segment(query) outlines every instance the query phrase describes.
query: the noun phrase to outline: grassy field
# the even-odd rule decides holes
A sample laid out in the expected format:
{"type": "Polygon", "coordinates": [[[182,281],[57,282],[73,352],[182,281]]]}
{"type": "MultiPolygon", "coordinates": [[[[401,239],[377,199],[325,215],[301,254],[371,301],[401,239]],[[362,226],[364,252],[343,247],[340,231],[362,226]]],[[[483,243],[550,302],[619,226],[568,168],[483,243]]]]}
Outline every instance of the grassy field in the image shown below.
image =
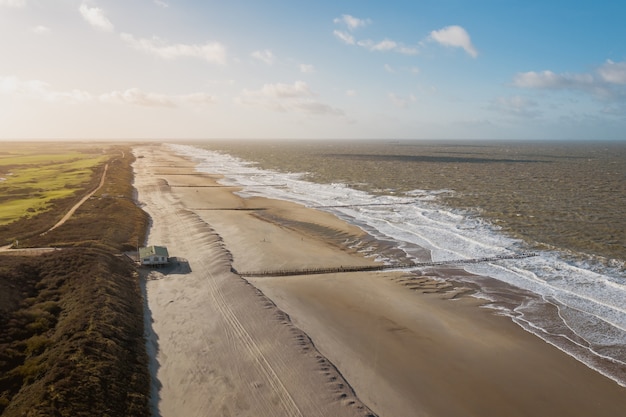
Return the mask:
{"type": "Polygon", "coordinates": [[[57,152],[37,152],[24,146],[21,157],[4,152],[2,159],[18,179],[6,188],[15,192],[41,189],[46,196],[56,195],[41,184],[67,184],[71,192],[61,198],[50,198],[46,208],[0,226],[0,244],[18,239],[21,247],[57,247],[63,249],[36,256],[24,256],[0,252],[0,416],[149,416],[148,397],[150,383],[143,331],[143,300],[135,267],[120,252],[131,249],[144,239],[148,225],[148,216],[133,202],[132,169],[133,156],[130,147],[117,145],[84,145],[66,144],[56,148],[57,152]],[[65,224],[42,236],[38,231],[49,230],[78,199],[97,187],[105,162],[109,164],[105,184],[94,196],[85,202],[65,224]],[[49,174],[55,177],[47,183],[49,174]]]}
{"type": "Polygon", "coordinates": [[[133,203],[132,172],[130,165],[133,159],[130,148],[111,144],[85,144],[69,142],[46,146],[38,155],[37,147],[31,144],[10,144],[2,147],[11,150],[0,153],[0,177],[8,178],[0,183],[0,221],[0,246],[12,244],[17,240],[20,247],[35,247],[54,246],[58,247],[104,245],[116,250],[125,250],[136,248],[138,242],[143,241],[143,235],[137,235],[135,224],[142,224],[144,215],[133,203]],[[70,208],[89,192],[97,187],[106,163],[110,165],[105,185],[77,211],[68,223],[43,236],[70,208]],[[94,228],[97,223],[102,229],[94,228]]]}
{"type": "Polygon", "coordinates": [[[82,144],[64,144],[60,146],[48,144],[31,144],[10,143],[2,145],[7,151],[0,152],[0,204],[3,208],[0,212],[0,225],[8,224],[22,218],[31,218],[43,212],[53,209],[55,201],[70,198],[83,190],[85,185],[89,183],[94,173],[110,156],[105,153],[107,149],[88,147],[82,144]]]}

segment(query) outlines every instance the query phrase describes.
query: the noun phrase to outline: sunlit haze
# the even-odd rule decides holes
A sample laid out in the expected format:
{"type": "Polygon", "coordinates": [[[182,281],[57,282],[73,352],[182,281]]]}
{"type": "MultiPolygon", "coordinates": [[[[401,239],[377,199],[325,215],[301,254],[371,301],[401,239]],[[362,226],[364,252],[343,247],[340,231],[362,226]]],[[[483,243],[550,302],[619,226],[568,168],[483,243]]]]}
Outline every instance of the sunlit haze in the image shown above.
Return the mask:
{"type": "Polygon", "coordinates": [[[396,1],[319,1],[61,0],[0,0],[0,139],[58,139],[299,138],[566,139],[625,139],[626,125],[626,8],[623,1],[454,0],[396,1]]]}

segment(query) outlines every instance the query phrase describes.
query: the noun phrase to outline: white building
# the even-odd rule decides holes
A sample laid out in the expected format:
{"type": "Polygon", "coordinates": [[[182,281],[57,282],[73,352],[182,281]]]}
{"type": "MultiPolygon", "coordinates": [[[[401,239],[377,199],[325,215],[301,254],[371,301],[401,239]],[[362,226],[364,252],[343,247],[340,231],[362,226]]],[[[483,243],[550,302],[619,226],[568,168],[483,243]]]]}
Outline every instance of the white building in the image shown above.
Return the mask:
{"type": "Polygon", "coordinates": [[[139,260],[141,265],[154,266],[158,266],[165,265],[169,263],[169,254],[167,248],[163,246],[147,246],[139,249],[139,260]]]}

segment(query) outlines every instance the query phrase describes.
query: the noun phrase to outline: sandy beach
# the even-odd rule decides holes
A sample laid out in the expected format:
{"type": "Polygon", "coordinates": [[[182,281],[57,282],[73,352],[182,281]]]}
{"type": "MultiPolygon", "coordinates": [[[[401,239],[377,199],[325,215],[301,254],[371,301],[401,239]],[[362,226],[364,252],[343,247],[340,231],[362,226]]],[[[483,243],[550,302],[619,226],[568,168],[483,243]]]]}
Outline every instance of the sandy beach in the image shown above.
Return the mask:
{"type": "Polygon", "coordinates": [[[371,265],[375,260],[361,256],[351,245],[360,241],[371,241],[360,228],[347,224],[333,215],[287,202],[260,198],[243,199],[233,193],[237,189],[218,185],[216,176],[197,174],[192,161],[174,155],[162,145],[136,146],[135,179],[138,200],[152,220],[147,244],[165,245],[176,261],[167,269],[144,271],[148,344],[154,381],[153,400],[154,416],[436,416],[621,416],[626,408],[626,390],[492,311],[480,307],[481,302],[458,291],[440,291],[429,276],[463,274],[462,270],[425,270],[420,278],[397,272],[371,272],[245,279],[232,272],[351,265],[371,265]]]}

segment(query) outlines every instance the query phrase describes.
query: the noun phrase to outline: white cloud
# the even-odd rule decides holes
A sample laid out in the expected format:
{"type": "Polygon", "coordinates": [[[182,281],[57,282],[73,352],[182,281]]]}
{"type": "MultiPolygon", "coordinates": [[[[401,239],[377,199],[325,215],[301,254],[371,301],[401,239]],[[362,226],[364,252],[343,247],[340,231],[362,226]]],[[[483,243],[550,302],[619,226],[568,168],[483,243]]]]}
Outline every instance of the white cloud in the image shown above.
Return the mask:
{"type": "Polygon", "coordinates": [[[345,24],[351,31],[361,27],[367,26],[371,23],[371,19],[361,19],[354,17],[350,15],[341,15],[343,17],[334,19],[334,23],[339,24],[345,24]]]}
{"type": "Polygon", "coordinates": [[[532,71],[519,73],[514,76],[512,85],[519,88],[543,90],[570,91],[578,91],[590,94],[599,99],[606,100],[618,100],[626,103],[626,62],[622,62],[616,63],[608,59],[604,64],[596,68],[595,71],[586,73],[558,73],[548,70],[538,72],[532,71]]]}
{"type": "Polygon", "coordinates": [[[365,40],[357,42],[358,45],[372,51],[387,51],[396,49],[398,45],[397,43],[388,39],[376,43],[370,40],[365,40]]]}
{"type": "Polygon", "coordinates": [[[130,104],[142,106],[155,107],[177,107],[171,97],[163,94],[151,93],[146,93],[137,88],[132,88],[124,91],[115,91],[100,95],[99,99],[104,102],[113,102],[130,104]]]}
{"type": "Polygon", "coordinates": [[[299,67],[301,73],[314,73],[315,71],[315,69],[313,65],[309,64],[300,64],[299,67]]]}
{"type": "Polygon", "coordinates": [[[255,51],[250,55],[254,58],[258,60],[263,62],[268,65],[272,65],[275,59],[275,57],[271,51],[272,50],[265,49],[267,50],[261,50],[255,51]]]}
{"type": "Polygon", "coordinates": [[[95,28],[104,31],[111,32],[114,30],[114,26],[110,21],[104,14],[103,10],[97,7],[89,7],[84,3],[78,8],[83,18],[91,25],[95,28]]]}
{"type": "Polygon", "coordinates": [[[286,84],[282,83],[270,84],[265,84],[260,91],[261,94],[268,97],[283,98],[294,98],[301,97],[312,96],[313,94],[306,83],[302,81],[297,81],[293,84],[286,84]]]}
{"type": "Polygon", "coordinates": [[[168,8],[169,6],[169,4],[164,1],[160,0],[154,0],[154,3],[159,6],[163,8],[168,8]]]}
{"type": "Polygon", "coordinates": [[[368,39],[357,41],[350,32],[354,31],[355,29],[369,25],[372,21],[369,19],[361,19],[348,15],[342,15],[342,18],[334,18],[334,23],[347,25],[348,32],[340,30],[334,30],[333,32],[334,36],[344,43],[350,45],[357,45],[371,51],[395,51],[403,54],[410,55],[417,54],[417,49],[412,47],[406,47],[392,40],[387,39],[377,42],[368,39]]]}
{"type": "Polygon", "coordinates": [[[456,25],[452,25],[439,30],[432,31],[430,34],[429,39],[445,46],[454,47],[461,47],[471,56],[475,58],[477,57],[478,53],[472,43],[469,35],[465,29],[456,25]]]}
{"type": "Polygon", "coordinates": [[[348,34],[337,31],[335,31],[335,35],[346,44],[355,45],[376,52],[384,52],[391,51],[407,55],[416,55],[419,51],[415,48],[402,45],[390,39],[385,39],[378,42],[368,39],[356,41],[348,34]]]}
{"type": "Polygon", "coordinates": [[[626,62],[616,63],[608,59],[605,64],[598,69],[598,73],[603,81],[613,84],[626,84],[626,62]]]}
{"type": "Polygon", "coordinates": [[[97,98],[102,102],[109,103],[117,103],[134,105],[148,107],[164,107],[173,108],[183,106],[205,107],[214,104],[216,101],[215,97],[205,93],[196,93],[176,95],[171,95],[149,92],[145,92],[138,88],[131,88],[124,91],[115,91],[101,95],[97,98]]]}
{"type": "Polygon", "coordinates": [[[347,90],[346,92],[346,96],[350,97],[354,97],[358,95],[357,91],[355,90],[347,90]]]}
{"type": "Polygon", "coordinates": [[[132,88],[122,91],[115,91],[98,95],[82,90],[75,89],[68,91],[54,91],[47,82],[36,80],[23,81],[14,76],[0,77],[0,94],[4,94],[53,103],[68,103],[72,104],[89,102],[118,103],[152,107],[177,107],[181,105],[198,106],[207,106],[216,102],[216,98],[205,93],[196,93],[176,95],[169,95],[157,93],[145,92],[137,88],[132,88]]]}
{"type": "Polygon", "coordinates": [[[384,67],[385,70],[389,73],[394,73],[396,72],[393,67],[392,68],[389,64],[385,64],[384,67]]]}
{"type": "Polygon", "coordinates": [[[456,25],[447,26],[439,30],[432,31],[426,39],[415,46],[408,46],[394,40],[386,38],[381,41],[377,41],[370,39],[356,39],[352,33],[356,29],[370,24],[372,20],[366,19],[359,19],[349,15],[344,15],[340,18],[334,19],[334,23],[346,25],[347,30],[334,30],[333,35],[342,42],[348,45],[355,45],[371,51],[385,52],[390,51],[406,55],[417,55],[426,41],[436,42],[445,46],[462,48],[471,56],[476,58],[478,53],[472,42],[468,33],[463,27],[456,25]]]}
{"type": "Polygon", "coordinates": [[[409,47],[398,43],[398,42],[388,39],[377,42],[367,39],[357,41],[352,34],[344,31],[334,30],[333,34],[339,40],[348,45],[355,45],[373,51],[383,52],[388,51],[394,51],[406,55],[416,55],[418,52],[417,48],[413,47],[409,47]]]}
{"type": "Polygon", "coordinates": [[[15,8],[24,7],[26,6],[26,0],[0,0],[0,7],[4,6],[7,7],[11,7],[15,8]]]}
{"type": "Polygon", "coordinates": [[[350,45],[354,45],[356,43],[354,37],[350,34],[346,32],[335,30],[333,33],[337,38],[346,44],[350,45]]]}
{"type": "Polygon", "coordinates": [[[315,101],[301,101],[293,103],[293,107],[295,110],[311,114],[320,115],[326,115],[343,116],[345,115],[343,111],[339,109],[334,108],[326,104],[315,101]]]}
{"type": "Polygon", "coordinates": [[[226,64],[226,48],[218,42],[208,42],[204,44],[168,44],[157,37],[149,39],[136,39],[132,34],[122,33],[120,36],[122,40],[132,47],[139,50],[159,57],[165,59],[174,59],[184,57],[188,57],[201,59],[211,63],[226,64]]]}
{"type": "Polygon", "coordinates": [[[561,83],[561,77],[551,71],[537,72],[533,71],[516,74],[513,79],[513,85],[522,88],[554,88],[561,83]]]}
{"type": "Polygon", "coordinates": [[[267,108],[274,111],[283,112],[298,112],[316,115],[327,115],[344,116],[343,111],[334,108],[318,101],[314,99],[314,95],[307,84],[302,81],[297,81],[292,84],[277,83],[275,84],[266,84],[259,90],[243,90],[240,96],[235,99],[236,103],[244,105],[267,108]]]}
{"type": "Polygon", "coordinates": [[[540,72],[536,72],[532,71],[523,73],[519,73],[514,76],[513,83],[516,87],[542,89],[565,89],[569,88],[580,89],[586,89],[592,86],[594,81],[592,74],[557,74],[551,71],[548,70],[540,72]]]}
{"type": "Polygon", "coordinates": [[[47,27],[42,25],[40,25],[33,27],[32,30],[35,34],[43,35],[47,34],[51,32],[50,28],[47,27]]]}
{"type": "Polygon", "coordinates": [[[61,102],[76,103],[90,101],[93,99],[91,94],[85,91],[75,89],[68,91],[55,91],[51,89],[49,84],[43,81],[37,80],[33,80],[23,81],[18,78],[13,76],[7,77],[0,77],[0,93],[17,96],[49,102],[61,102]]]}

